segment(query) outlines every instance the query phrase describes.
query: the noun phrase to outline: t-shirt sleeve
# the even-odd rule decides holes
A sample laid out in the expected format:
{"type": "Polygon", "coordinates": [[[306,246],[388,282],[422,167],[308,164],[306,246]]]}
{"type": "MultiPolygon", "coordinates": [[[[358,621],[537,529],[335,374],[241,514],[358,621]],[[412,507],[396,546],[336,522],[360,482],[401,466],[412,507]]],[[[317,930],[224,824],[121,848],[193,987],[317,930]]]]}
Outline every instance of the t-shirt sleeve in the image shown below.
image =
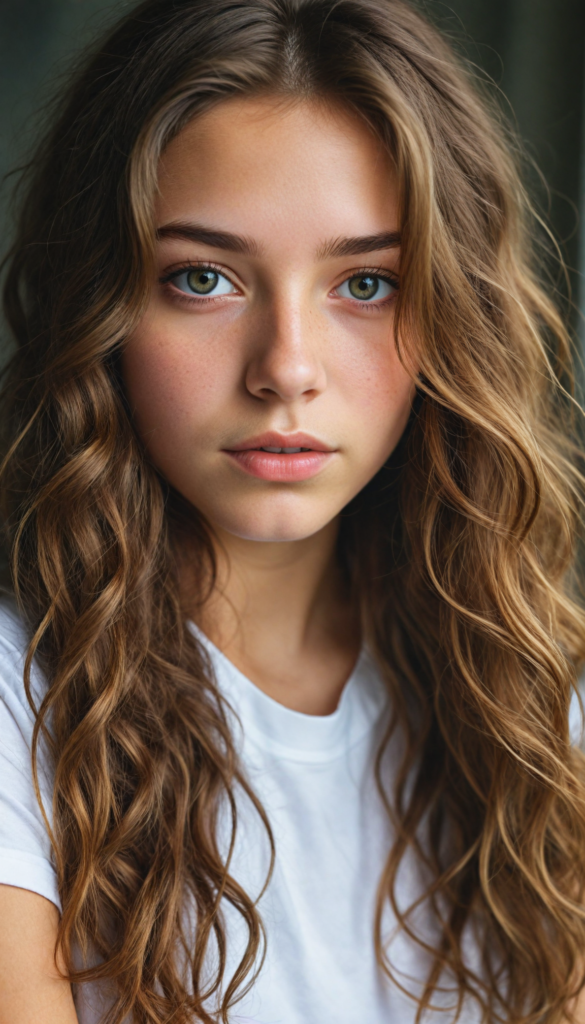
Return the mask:
{"type": "Polygon", "coordinates": [[[585,677],[579,680],[578,688],[579,696],[575,691],[572,695],[569,714],[569,729],[571,741],[573,745],[583,747],[585,735],[585,725],[582,708],[585,709],[585,677]],[[579,700],[580,695],[581,705],[579,700]]]}
{"type": "MultiPolygon", "coordinates": [[[[36,796],[32,778],[31,749],[34,717],[24,692],[23,671],[26,636],[14,614],[0,606],[0,883],[27,889],[42,895],[59,907],[59,899],[56,876],[51,857],[51,846],[46,826],[36,796]]],[[[50,813],[52,782],[41,750],[39,754],[39,783],[44,809],[50,813]]]]}

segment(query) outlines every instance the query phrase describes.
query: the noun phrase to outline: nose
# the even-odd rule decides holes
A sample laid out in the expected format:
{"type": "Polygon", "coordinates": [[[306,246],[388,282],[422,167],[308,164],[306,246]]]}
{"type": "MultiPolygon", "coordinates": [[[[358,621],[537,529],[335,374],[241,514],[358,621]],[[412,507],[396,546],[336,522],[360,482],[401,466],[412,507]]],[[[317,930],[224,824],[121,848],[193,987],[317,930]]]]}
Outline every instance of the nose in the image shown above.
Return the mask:
{"type": "Polygon", "coordinates": [[[290,296],[274,300],[264,314],[260,323],[256,322],[252,349],[246,370],[246,389],[255,397],[266,401],[275,398],[287,403],[312,400],[324,390],[327,382],[323,356],[323,331],[319,329],[317,312],[300,296],[294,297],[290,296]]]}

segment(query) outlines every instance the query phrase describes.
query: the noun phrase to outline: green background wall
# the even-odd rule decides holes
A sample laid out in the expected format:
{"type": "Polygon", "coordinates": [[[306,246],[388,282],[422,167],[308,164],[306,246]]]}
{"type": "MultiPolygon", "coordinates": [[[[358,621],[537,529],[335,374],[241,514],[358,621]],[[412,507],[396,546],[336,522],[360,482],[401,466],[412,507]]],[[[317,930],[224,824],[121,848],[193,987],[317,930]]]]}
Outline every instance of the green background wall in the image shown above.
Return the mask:
{"type": "MultiPolygon", "coordinates": [[[[546,178],[551,190],[550,214],[570,266],[574,268],[574,284],[579,291],[578,267],[585,271],[585,232],[579,229],[577,207],[585,208],[585,0],[451,0],[447,4],[436,0],[420,0],[427,13],[449,33],[468,58],[494,78],[512,108],[521,137],[546,178]]],[[[132,4],[125,0],[0,0],[0,178],[17,165],[32,142],[42,116],[37,112],[58,83],[73,56],[106,24],[132,4]]],[[[10,177],[0,191],[0,223],[10,224],[6,216],[10,192],[10,177]]],[[[8,232],[3,228],[0,248],[4,248],[8,232]]],[[[585,288],[580,287],[582,303],[585,307],[585,288]]]]}

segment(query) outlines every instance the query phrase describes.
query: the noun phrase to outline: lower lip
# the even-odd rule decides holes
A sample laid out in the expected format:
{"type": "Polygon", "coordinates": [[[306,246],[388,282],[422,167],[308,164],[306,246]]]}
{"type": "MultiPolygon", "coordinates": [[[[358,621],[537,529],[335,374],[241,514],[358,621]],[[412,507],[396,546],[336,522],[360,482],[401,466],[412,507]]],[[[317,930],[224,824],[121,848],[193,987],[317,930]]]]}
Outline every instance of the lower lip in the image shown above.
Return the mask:
{"type": "Polygon", "coordinates": [[[334,453],[318,451],[311,451],[288,454],[271,453],[254,449],[239,451],[227,451],[228,456],[235,461],[242,470],[251,475],[260,479],[281,482],[294,482],[310,479],[320,472],[334,453]]]}

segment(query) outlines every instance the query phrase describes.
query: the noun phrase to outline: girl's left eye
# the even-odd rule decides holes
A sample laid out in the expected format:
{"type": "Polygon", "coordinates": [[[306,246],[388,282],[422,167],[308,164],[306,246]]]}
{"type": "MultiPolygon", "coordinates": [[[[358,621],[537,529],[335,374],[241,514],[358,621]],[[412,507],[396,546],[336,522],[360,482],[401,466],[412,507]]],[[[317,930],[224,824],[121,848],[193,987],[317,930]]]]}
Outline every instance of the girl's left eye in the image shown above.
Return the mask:
{"type": "Polygon", "coordinates": [[[228,294],[235,293],[236,289],[229,279],[219,272],[211,267],[191,267],[172,275],[169,279],[177,289],[189,296],[206,297],[215,297],[228,294]]]}
{"type": "Polygon", "coordinates": [[[397,286],[387,279],[375,274],[366,273],[353,276],[344,281],[336,290],[337,294],[343,297],[367,303],[374,299],[378,302],[385,300],[397,291],[397,286]]]}

